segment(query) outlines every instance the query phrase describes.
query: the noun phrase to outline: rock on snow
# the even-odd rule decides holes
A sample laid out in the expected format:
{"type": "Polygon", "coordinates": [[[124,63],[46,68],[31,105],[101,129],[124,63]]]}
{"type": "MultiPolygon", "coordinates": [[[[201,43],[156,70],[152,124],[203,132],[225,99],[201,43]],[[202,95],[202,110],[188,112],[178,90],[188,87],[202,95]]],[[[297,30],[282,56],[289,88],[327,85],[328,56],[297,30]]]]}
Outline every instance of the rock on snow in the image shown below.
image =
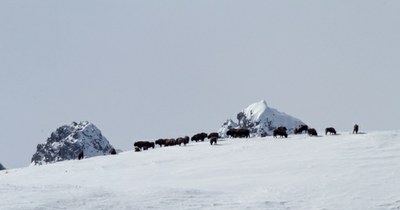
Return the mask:
{"type": "Polygon", "coordinates": [[[65,125],[60,127],[55,131],[51,135],[44,144],[38,144],[36,153],[33,156],[31,162],[35,165],[40,165],[48,163],[52,163],[65,160],[77,159],[78,155],[81,151],[84,151],[84,157],[90,157],[108,154],[112,147],[108,140],[104,137],[99,129],[93,124],[86,121],[77,123],[75,122],[69,125],[65,125]]]}

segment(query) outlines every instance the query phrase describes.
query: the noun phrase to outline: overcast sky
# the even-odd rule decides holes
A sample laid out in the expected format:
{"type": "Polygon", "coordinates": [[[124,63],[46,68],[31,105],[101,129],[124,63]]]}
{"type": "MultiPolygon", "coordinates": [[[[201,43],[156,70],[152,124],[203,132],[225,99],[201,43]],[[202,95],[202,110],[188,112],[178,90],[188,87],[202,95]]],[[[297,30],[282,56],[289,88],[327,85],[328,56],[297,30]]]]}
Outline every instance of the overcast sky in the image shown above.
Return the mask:
{"type": "Polygon", "coordinates": [[[400,1],[213,1],[121,1],[85,0],[55,1],[51,0],[33,1],[20,1],[6,0],[0,2],[0,161],[7,168],[28,166],[38,143],[43,143],[57,127],[76,121],[87,120],[94,123],[115,147],[125,150],[131,149],[135,140],[190,135],[202,131],[216,131],[227,118],[234,118],[238,112],[250,104],[265,99],[270,106],[300,119],[311,126],[321,130],[328,126],[333,126],[342,131],[350,131],[354,123],[358,123],[362,131],[399,129],[400,109],[399,85],[400,73],[400,1]]]}

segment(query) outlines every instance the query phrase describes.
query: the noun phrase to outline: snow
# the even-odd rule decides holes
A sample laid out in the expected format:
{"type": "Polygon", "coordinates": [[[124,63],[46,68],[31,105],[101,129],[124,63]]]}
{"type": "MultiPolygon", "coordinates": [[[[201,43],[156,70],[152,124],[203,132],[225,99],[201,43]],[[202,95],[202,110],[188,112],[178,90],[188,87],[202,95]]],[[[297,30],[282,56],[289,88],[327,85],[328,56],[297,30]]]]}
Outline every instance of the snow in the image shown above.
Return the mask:
{"type": "Polygon", "coordinates": [[[250,105],[246,108],[243,111],[248,118],[254,121],[259,121],[264,118],[266,117],[262,117],[268,113],[266,111],[270,112],[272,111],[268,109],[267,102],[264,100],[261,101],[256,103],[254,103],[250,105]]]}
{"type": "MultiPolygon", "coordinates": [[[[244,108],[243,112],[247,118],[254,122],[261,122],[266,121],[271,123],[270,127],[276,128],[277,127],[282,126],[286,126],[291,134],[292,130],[300,125],[305,124],[300,120],[295,118],[283,112],[279,112],[279,111],[273,108],[268,107],[266,102],[267,101],[264,100],[257,102],[250,105],[245,109],[244,108]]],[[[270,133],[273,130],[269,130],[270,133]]]]}
{"type": "Polygon", "coordinates": [[[305,209],[400,209],[400,131],[376,131],[358,135],[342,132],[333,136],[309,137],[305,135],[289,135],[288,139],[271,137],[261,138],[220,140],[216,146],[210,146],[208,142],[192,143],[188,145],[153,149],[141,152],[127,151],[114,156],[100,156],[82,160],[65,161],[52,164],[0,171],[0,209],[16,210],[29,209],[305,209]]]}

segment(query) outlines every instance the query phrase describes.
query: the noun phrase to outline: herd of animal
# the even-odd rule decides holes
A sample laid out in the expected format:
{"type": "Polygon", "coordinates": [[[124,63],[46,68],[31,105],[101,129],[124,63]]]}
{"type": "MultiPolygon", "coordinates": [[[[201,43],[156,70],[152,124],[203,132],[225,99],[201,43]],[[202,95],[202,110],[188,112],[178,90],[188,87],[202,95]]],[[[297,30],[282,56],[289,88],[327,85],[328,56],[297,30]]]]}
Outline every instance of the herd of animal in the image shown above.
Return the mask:
{"type": "MultiPolygon", "coordinates": [[[[151,148],[155,149],[155,145],[159,145],[161,147],[176,146],[174,145],[185,146],[189,143],[189,139],[196,142],[200,141],[204,142],[207,138],[211,145],[216,145],[219,138],[221,138],[217,132],[213,132],[208,134],[203,132],[194,135],[190,138],[187,136],[182,137],[166,139],[159,139],[154,142],[146,141],[138,141],[134,143],[134,151],[139,152],[151,148]]],[[[250,138],[250,130],[245,128],[232,128],[227,131],[226,135],[230,138],[250,138]]],[[[310,128],[306,125],[301,125],[294,129],[294,134],[296,135],[305,132],[310,136],[318,136],[316,129],[310,128]]],[[[284,125],[273,130],[273,137],[277,138],[278,136],[284,138],[288,138],[287,129],[284,125]]],[[[329,127],[325,129],[325,135],[331,134],[332,135],[336,135],[336,131],[334,127],[329,127]]],[[[359,127],[356,123],[353,128],[353,133],[358,134],[359,127]]],[[[84,153],[82,149],[78,155],[78,159],[80,160],[84,158],[84,153]]],[[[109,153],[112,155],[116,155],[117,151],[112,147],[109,153]]],[[[268,135],[264,132],[260,137],[265,137],[268,135]]]]}
{"type": "MultiPolygon", "coordinates": [[[[318,136],[316,129],[312,128],[310,128],[306,125],[301,125],[294,129],[294,134],[301,134],[304,132],[308,133],[309,136],[318,136]]],[[[281,127],[276,128],[273,132],[273,136],[276,137],[278,136],[287,138],[288,136],[286,127],[281,126],[281,127]]],[[[325,135],[331,134],[329,135],[335,135],[337,134],[335,128],[331,127],[329,127],[325,129],[325,135]]],[[[356,123],[353,128],[353,134],[358,134],[359,127],[356,123]]]]}
{"type": "MultiPolygon", "coordinates": [[[[137,152],[149,149],[150,148],[155,148],[155,145],[159,145],[161,147],[175,146],[176,145],[182,146],[182,145],[186,146],[189,142],[189,136],[185,136],[183,137],[179,137],[175,139],[174,138],[166,139],[159,139],[154,142],[146,141],[138,141],[134,143],[134,150],[137,152]]],[[[217,144],[217,139],[221,137],[219,135],[217,132],[213,132],[209,134],[202,132],[204,133],[200,133],[196,134],[190,138],[191,141],[196,141],[194,142],[202,141],[204,142],[206,138],[208,138],[210,142],[211,145],[216,144],[217,144]]]]}
{"type": "MultiPolygon", "coordinates": [[[[189,136],[179,137],[175,139],[174,138],[164,139],[159,139],[154,142],[146,141],[138,141],[134,143],[134,151],[139,152],[151,148],[155,149],[155,145],[159,145],[161,147],[176,146],[174,145],[185,146],[189,143],[189,139],[196,142],[200,141],[204,142],[207,137],[211,145],[215,145],[220,137],[216,131],[208,134],[203,132],[202,133],[198,133],[189,138],[189,136]]],[[[230,138],[250,138],[250,130],[245,128],[232,128],[227,131],[226,135],[230,138]]],[[[310,128],[306,125],[301,125],[294,129],[294,135],[306,133],[310,136],[318,136],[316,129],[310,128]]],[[[278,136],[282,138],[288,138],[287,128],[283,126],[273,129],[273,137],[277,138],[278,136]]],[[[325,135],[337,135],[335,128],[331,127],[325,128],[325,135]]],[[[359,127],[356,123],[353,128],[353,133],[358,134],[359,127]]],[[[265,133],[260,136],[263,137],[268,135],[265,133]]]]}

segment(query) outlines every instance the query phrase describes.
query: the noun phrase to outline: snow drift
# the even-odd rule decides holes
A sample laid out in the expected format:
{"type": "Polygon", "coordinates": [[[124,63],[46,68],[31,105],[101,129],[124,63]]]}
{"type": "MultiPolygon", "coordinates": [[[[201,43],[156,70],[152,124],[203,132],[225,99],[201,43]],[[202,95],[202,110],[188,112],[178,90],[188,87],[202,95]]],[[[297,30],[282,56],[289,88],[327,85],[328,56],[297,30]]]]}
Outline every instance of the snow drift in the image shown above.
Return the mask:
{"type": "Polygon", "coordinates": [[[62,126],[52,133],[51,135],[44,144],[38,144],[36,153],[33,156],[31,162],[35,165],[41,165],[47,163],[51,163],[66,160],[76,159],[81,151],[84,151],[84,157],[90,157],[108,154],[112,147],[112,146],[95,125],[86,121],[78,122],[74,122],[70,125],[66,125],[62,126]]]}
{"type": "Polygon", "coordinates": [[[250,130],[251,136],[261,136],[262,134],[271,135],[274,129],[280,126],[285,126],[288,130],[289,134],[293,133],[294,129],[300,125],[305,124],[304,122],[285,113],[279,111],[273,108],[268,107],[267,102],[264,100],[252,104],[237,114],[238,123],[234,122],[232,119],[228,119],[222,126],[218,131],[221,136],[226,137],[226,133],[229,129],[238,127],[247,128],[250,130]]]}

